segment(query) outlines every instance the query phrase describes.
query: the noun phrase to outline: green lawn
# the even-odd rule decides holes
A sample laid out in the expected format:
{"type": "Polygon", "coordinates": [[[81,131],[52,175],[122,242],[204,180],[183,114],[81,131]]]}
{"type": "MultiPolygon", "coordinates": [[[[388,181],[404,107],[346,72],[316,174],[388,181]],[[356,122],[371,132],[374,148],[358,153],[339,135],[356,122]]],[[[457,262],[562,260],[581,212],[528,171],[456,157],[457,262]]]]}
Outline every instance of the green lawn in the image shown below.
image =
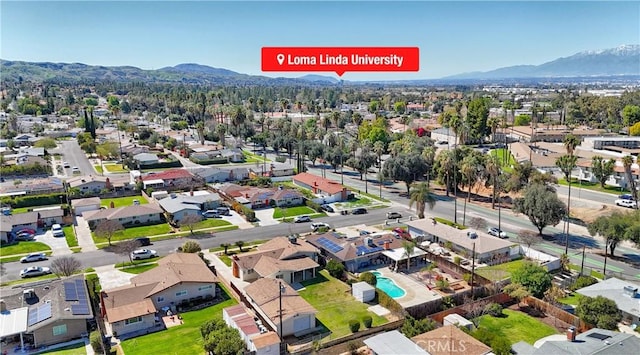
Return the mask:
{"type": "MultiPolygon", "coordinates": [[[[601,187],[599,183],[580,182],[576,179],[572,179],[572,189],[578,189],[582,188],[595,191],[617,195],[624,194],[630,192],[626,189],[622,189],[622,190],[618,187],[611,186],[605,185],[605,188],[601,187]]],[[[568,181],[562,178],[557,180],[559,185],[568,186],[568,181]]]]}
{"type": "Polygon", "coordinates": [[[104,170],[105,168],[108,172],[115,173],[119,173],[128,172],[128,169],[124,168],[123,170],[122,165],[118,164],[104,164],[104,170]]]}
{"type": "Polygon", "coordinates": [[[434,217],[433,219],[439,223],[445,224],[449,226],[456,227],[461,230],[467,229],[468,227],[461,224],[457,224],[452,221],[450,221],[446,219],[438,217],[434,217]]]}
{"type": "Polygon", "coordinates": [[[84,342],[78,342],[78,343],[60,348],[48,351],[40,352],[37,354],[45,354],[66,355],[82,355],[86,354],[85,346],[84,342]]]}
{"type": "Polygon", "coordinates": [[[345,202],[337,203],[335,203],[335,206],[339,208],[352,208],[357,207],[368,206],[372,204],[372,202],[369,198],[365,197],[359,197],[361,198],[357,198],[349,200],[345,202]]]}
{"type": "MultiPolygon", "coordinates": [[[[253,240],[255,241],[246,242],[243,246],[243,250],[246,249],[251,246],[255,246],[266,242],[269,240],[253,240]]],[[[209,251],[212,252],[217,252],[224,251],[224,247],[219,246],[219,247],[210,248],[209,251]]],[[[230,251],[238,248],[234,245],[230,245],[232,246],[228,248],[228,251],[230,251]]]]}
{"type": "Polygon", "coordinates": [[[223,254],[218,256],[218,258],[226,265],[230,267],[231,267],[232,263],[231,257],[228,255],[223,254]]]}
{"type": "Polygon", "coordinates": [[[74,227],[70,225],[68,226],[64,226],[63,229],[66,240],[69,247],[74,247],[78,246],[78,242],[76,238],[75,232],[73,228],[74,227]]]}
{"type": "Polygon", "coordinates": [[[102,166],[98,165],[95,165],[93,166],[96,171],[100,174],[103,174],[103,170],[102,166]]]}
{"type": "Polygon", "coordinates": [[[479,327],[488,329],[492,333],[498,336],[507,338],[512,345],[519,341],[524,341],[531,344],[540,339],[549,335],[555,334],[558,332],[553,328],[524,313],[506,309],[504,312],[505,316],[496,318],[489,315],[482,316],[480,320],[479,327]]]}
{"type": "Polygon", "coordinates": [[[145,264],[139,265],[128,267],[127,267],[120,269],[122,271],[133,274],[139,274],[154,268],[158,266],[158,264],[156,263],[149,263],[145,264]]]}
{"type": "Polygon", "coordinates": [[[301,283],[306,287],[298,293],[307,301],[318,310],[317,319],[327,328],[332,332],[331,339],[333,339],[351,334],[348,324],[348,320],[355,319],[361,321],[362,317],[369,314],[373,320],[372,326],[377,326],[388,322],[386,319],[375,314],[367,310],[368,305],[357,301],[351,294],[349,286],[342,282],[330,276],[326,270],[322,270],[316,279],[301,283]]]}
{"type": "MultiPolygon", "coordinates": [[[[604,280],[604,275],[603,273],[593,269],[589,268],[585,268],[584,273],[585,275],[589,275],[600,280],[604,280]]],[[[582,271],[580,265],[571,264],[569,265],[570,269],[574,270],[580,273],[582,271]]]]}
{"type": "Polygon", "coordinates": [[[35,252],[45,251],[49,251],[52,249],[47,245],[41,242],[29,241],[21,241],[16,244],[5,246],[0,247],[0,256],[4,257],[7,256],[19,254],[25,254],[35,252]]]}
{"type": "Polygon", "coordinates": [[[559,299],[558,298],[558,302],[568,305],[573,305],[577,306],[578,304],[579,299],[582,297],[581,295],[575,292],[569,296],[559,299]]]}
{"type": "Polygon", "coordinates": [[[273,217],[274,219],[286,217],[292,217],[300,215],[311,215],[316,213],[314,210],[306,206],[294,206],[296,207],[280,208],[275,208],[274,210],[273,217]]]}
{"type": "Polygon", "coordinates": [[[223,296],[226,292],[227,300],[218,304],[201,310],[183,313],[181,314],[184,324],[167,329],[163,331],[126,340],[121,343],[122,348],[125,354],[163,354],[167,355],[192,354],[204,354],[203,341],[200,331],[200,326],[208,320],[222,318],[222,309],[235,305],[237,301],[229,296],[229,292],[223,288],[223,296]]]}
{"type": "Polygon", "coordinates": [[[490,280],[496,281],[508,278],[514,270],[518,269],[524,263],[524,259],[521,259],[509,262],[492,266],[484,267],[476,269],[477,274],[482,276],[490,280]]]}
{"type": "Polygon", "coordinates": [[[494,149],[490,151],[490,155],[499,157],[503,167],[507,168],[511,168],[513,166],[517,163],[513,156],[510,153],[507,148],[500,148],[498,149],[494,149]],[[505,158],[508,159],[505,164],[505,158]]]}
{"type": "MultiPolygon", "coordinates": [[[[203,229],[208,228],[219,227],[231,225],[231,223],[227,221],[220,219],[216,219],[210,218],[212,219],[205,219],[195,225],[194,224],[193,230],[203,229]]],[[[181,232],[182,231],[189,231],[189,228],[186,226],[180,227],[181,232]]]]}
{"type": "Polygon", "coordinates": [[[129,206],[134,205],[133,200],[138,200],[140,204],[147,204],[148,202],[144,197],[140,196],[130,196],[126,197],[112,198],[105,199],[101,199],[101,205],[111,209],[111,202],[115,203],[114,204],[114,208],[129,206]]]}
{"type": "Polygon", "coordinates": [[[263,156],[255,154],[251,152],[245,151],[243,149],[243,155],[245,159],[245,163],[266,162],[264,161],[268,162],[270,161],[269,159],[265,159],[263,156]]]}
{"type": "Polygon", "coordinates": [[[42,208],[49,208],[57,206],[62,206],[59,204],[54,204],[50,205],[38,206],[29,207],[13,208],[12,210],[12,214],[26,213],[28,210],[32,210],[42,208]]]}
{"type": "MultiPolygon", "coordinates": [[[[172,229],[166,222],[161,224],[147,226],[131,227],[126,229],[115,234],[112,239],[112,242],[131,239],[139,237],[146,237],[163,234],[167,234],[172,229]]],[[[97,237],[92,231],[92,237],[95,243],[105,243],[108,241],[104,238],[97,237]]]]}

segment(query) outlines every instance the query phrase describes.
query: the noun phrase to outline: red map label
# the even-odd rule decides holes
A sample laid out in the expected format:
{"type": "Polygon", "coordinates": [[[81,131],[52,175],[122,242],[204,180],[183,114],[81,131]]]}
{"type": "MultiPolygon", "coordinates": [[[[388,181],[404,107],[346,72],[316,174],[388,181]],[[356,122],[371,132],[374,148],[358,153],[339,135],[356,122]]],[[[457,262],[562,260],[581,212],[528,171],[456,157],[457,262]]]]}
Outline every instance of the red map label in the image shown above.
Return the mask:
{"type": "Polygon", "coordinates": [[[334,72],[341,76],[346,72],[410,72],[419,71],[419,47],[262,47],[262,71],[269,72],[334,72]]]}

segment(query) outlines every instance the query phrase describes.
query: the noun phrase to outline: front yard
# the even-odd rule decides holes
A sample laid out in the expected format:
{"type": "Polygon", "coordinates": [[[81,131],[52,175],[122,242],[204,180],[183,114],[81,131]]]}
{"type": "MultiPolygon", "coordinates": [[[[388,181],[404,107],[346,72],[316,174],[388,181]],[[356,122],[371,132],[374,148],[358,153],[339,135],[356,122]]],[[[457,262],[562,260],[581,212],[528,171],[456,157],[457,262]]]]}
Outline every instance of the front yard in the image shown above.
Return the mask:
{"type": "Polygon", "coordinates": [[[317,213],[309,207],[305,206],[296,206],[294,207],[282,208],[280,207],[274,208],[273,218],[276,219],[285,217],[287,218],[296,216],[301,215],[311,215],[317,213]]]}
{"type": "Polygon", "coordinates": [[[517,343],[519,341],[524,341],[530,344],[534,344],[534,342],[544,337],[557,333],[557,331],[552,327],[539,321],[532,317],[524,313],[512,310],[504,309],[504,317],[495,317],[488,315],[482,316],[479,323],[479,327],[487,329],[490,333],[494,334],[498,337],[506,337],[511,344],[517,343]]]}
{"type": "Polygon", "coordinates": [[[50,251],[51,249],[49,246],[43,243],[34,241],[21,241],[16,244],[5,246],[0,247],[0,254],[3,258],[7,256],[37,252],[46,251],[50,251]]]}
{"type": "MultiPolygon", "coordinates": [[[[116,233],[112,238],[112,243],[118,241],[131,239],[139,237],[147,237],[164,234],[168,234],[171,230],[171,227],[166,223],[161,223],[161,224],[145,226],[133,227],[127,228],[122,231],[116,233]]],[[[97,245],[101,243],[105,245],[108,243],[107,239],[98,237],[92,231],[92,238],[97,245]]]]}
{"type": "Polygon", "coordinates": [[[134,205],[134,200],[138,200],[140,204],[146,204],[149,202],[141,196],[127,196],[129,197],[110,198],[101,200],[101,206],[108,207],[106,208],[111,208],[111,202],[115,203],[114,204],[114,208],[129,206],[134,205]]]}
{"type": "Polygon", "coordinates": [[[237,301],[229,296],[229,292],[222,287],[222,294],[226,296],[226,300],[216,305],[201,310],[181,313],[184,324],[177,326],[158,332],[126,340],[121,343],[121,347],[125,354],[165,354],[169,355],[190,354],[204,354],[203,341],[200,331],[200,327],[203,323],[212,319],[222,319],[222,309],[237,304],[237,301]]]}
{"type": "Polygon", "coordinates": [[[127,169],[122,167],[122,165],[118,164],[103,164],[105,170],[106,169],[108,172],[113,173],[124,173],[130,171],[127,169]]]}
{"type": "Polygon", "coordinates": [[[69,225],[70,226],[65,226],[64,225],[63,230],[67,243],[70,248],[78,246],[78,242],[75,233],[73,226],[69,225]]]}
{"type": "Polygon", "coordinates": [[[386,319],[367,310],[368,305],[358,301],[352,296],[348,285],[330,276],[326,270],[322,270],[316,278],[302,283],[305,288],[299,291],[299,294],[308,302],[318,310],[316,318],[327,328],[332,332],[331,339],[335,339],[346,335],[351,334],[348,323],[351,319],[361,321],[363,316],[368,315],[372,317],[373,321],[372,326],[377,326],[388,322],[386,319]]]}
{"type": "MultiPolygon", "coordinates": [[[[193,226],[193,230],[195,231],[196,230],[216,227],[229,226],[231,225],[231,223],[227,221],[220,219],[216,219],[210,218],[212,219],[205,219],[193,226]]],[[[179,228],[182,231],[189,231],[189,228],[187,226],[183,226],[179,228]]]]}

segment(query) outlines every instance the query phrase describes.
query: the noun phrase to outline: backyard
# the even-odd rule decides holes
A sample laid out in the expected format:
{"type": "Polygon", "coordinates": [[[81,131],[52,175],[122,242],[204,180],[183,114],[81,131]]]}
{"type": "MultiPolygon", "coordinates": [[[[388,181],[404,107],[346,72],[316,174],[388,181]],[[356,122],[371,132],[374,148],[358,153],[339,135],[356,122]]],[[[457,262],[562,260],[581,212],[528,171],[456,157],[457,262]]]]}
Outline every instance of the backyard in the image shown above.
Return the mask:
{"type": "Polygon", "coordinates": [[[114,208],[129,206],[134,205],[134,200],[138,200],[140,204],[146,204],[149,202],[141,196],[127,196],[129,197],[110,198],[101,200],[101,206],[108,207],[106,208],[111,208],[111,202],[115,203],[114,204],[114,208]]]}
{"type": "Polygon", "coordinates": [[[539,321],[532,317],[524,313],[505,308],[503,317],[494,317],[489,315],[485,315],[480,318],[479,327],[487,329],[490,333],[494,334],[498,337],[506,337],[511,344],[523,341],[532,344],[536,341],[544,337],[557,333],[557,331],[552,327],[539,321]]]}
{"type": "MultiPolygon", "coordinates": [[[[168,234],[171,230],[171,227],[165,223],[147,226],[131,227],[118,232],[112,237],[112,242],[131,239],[139,237],[146,237],[164,234],[168,234]]],[[[104,238],[98,237],[92,231],[92,238],[96,244],[102,243],[106,245],[108,239],[104,238]]]]}
{"type": "Polygon", "coordinates": [[[505,279],[510,277],[511,273],[523,265],[525,259],[521,259],[501,264],[490,266],[480,268],[476,269],[477,274],[488,279],[493,281],[497,281],[505,279]]]}
{"type": "Polygon", "coordinates": [[[235,305],[237,301],[229,296],[229,292],[222,286],[222,293],[226,300],[218,304],[201,310],[181,313],[184,324],[177,326],[158,332],[126,340],[121,343],[121,347],[125,354],[202,354],[205,352],[203,346],[203,340],[200,331],[200,326],[208,320],[222,318],[222,309],[235,305]]]}
{"type": "Polygon", "coordinates": [[[318,310],[316,317],[322,324],[332,332],[331,339],[335,339],[346,335],[351,334],[348,323],[352,319],[360,321],[366,315],[372,316],[373,321],[372,326],[378,326],[387,322],[386,318],[377,315],[367,310],[368,305],[358,301],[352,296],[348,285],[330,276],[326,270],[322,270],[315,279],[302,282],[302,284],[305,288],[299,291],[299,294],[308,302],[318,310]]]}

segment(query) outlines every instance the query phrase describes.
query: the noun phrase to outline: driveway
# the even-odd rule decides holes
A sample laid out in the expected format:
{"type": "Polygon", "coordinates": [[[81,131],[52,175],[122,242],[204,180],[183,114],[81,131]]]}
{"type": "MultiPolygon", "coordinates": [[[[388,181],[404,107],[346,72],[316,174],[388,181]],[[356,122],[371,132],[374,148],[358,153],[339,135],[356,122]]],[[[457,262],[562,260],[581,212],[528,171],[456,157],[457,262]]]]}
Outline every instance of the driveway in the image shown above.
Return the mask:
{"type": "Polygon", "coordinates": [[[236,212],[231,210],[229,216],[222,216],[222,219],[229,222],[234,225],[236,225],[241,229],[247,229],[255,227],[251,223],[247,222],[245,218],[240,215],[236,212]]]}
{"type": "Polygon", "coordinates": [[[137,275],[121,271],[115,268],[115,265],[108,265],[106,266],[95,267],[95,271],[99,278],[101,286],[103,290],[107,290],[131,284],[130,283],[130,279],[137,275]]]}
{"type": "Polygon", "coordinates": [[[273,217],[274,209],[272,208],[266,208],[268,209],[264,209],[254,210],[256,216],[259,220],[259,224],[260,226],[264,226],[275,225],[280,223],[280,221],[274,219],[273,217]]]}
{"type": "Polygon", "coordinates": [[[89,227],[88,223],[82,216],[76,216],[76,223],[74,226],[76,235],[78,242],[78,246],[81,247],[83,252],[97,250],[97,248],[91,236],[91,231],[89,227]]]}
{"type": "Polygon", "coordinates": [[[47,230],[46,232],[39,234],[35,234],[35,241],[43,243],[49,246],[52,250],[52,255],[55,256],[61,255],[72,254],[72,251],[70,250],[64,237],[54,237],[51,230],[47,230]]]}

